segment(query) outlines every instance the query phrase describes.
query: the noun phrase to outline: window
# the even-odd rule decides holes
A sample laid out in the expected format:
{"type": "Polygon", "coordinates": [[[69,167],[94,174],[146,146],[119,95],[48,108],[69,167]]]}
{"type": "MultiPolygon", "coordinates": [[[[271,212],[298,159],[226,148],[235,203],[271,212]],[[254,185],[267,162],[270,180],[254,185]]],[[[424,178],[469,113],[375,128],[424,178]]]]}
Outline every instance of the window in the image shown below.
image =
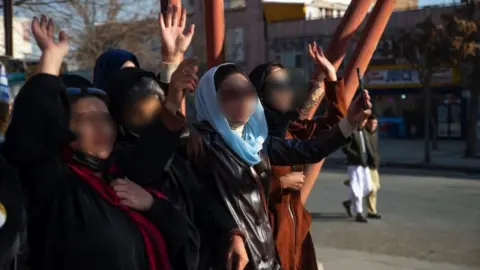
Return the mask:
{"type": "Polygon", "coordinates": [[[304,68],[304,54],[302,53],[298,53],[298,51],[295,55],[295,68],[304,68]]]}
{"type": "Polygon", "coordinates": [[[226,60],[234,62],[241,62],[245,61],[244,56],[244,29],[242,28],[231,28],[233,29],[228,29],[226,35],[226,43],[225,50],[226,60]]]}
{"type": "Polygon", "coordinates": [[[195,11],[195,7],[194,4],[195,6],[194,0],[182,0],[181,2],[183,7],[187,10],[187,13],[191,13],[195,11]]]}
{"type": "Polygon", "coordinates": [[[245,8],[246,6],[246,0],[224,0],[224,9],[234,9],[245,8]]]}

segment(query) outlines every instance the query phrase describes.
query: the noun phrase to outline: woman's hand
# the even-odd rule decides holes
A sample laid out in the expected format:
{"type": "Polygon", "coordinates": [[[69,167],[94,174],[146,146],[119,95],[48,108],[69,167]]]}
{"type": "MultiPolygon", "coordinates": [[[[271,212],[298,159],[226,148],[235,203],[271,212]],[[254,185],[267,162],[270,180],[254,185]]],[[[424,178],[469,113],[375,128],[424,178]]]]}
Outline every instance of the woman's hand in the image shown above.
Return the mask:
{"type": "Polygon", "coordinates": [[[246,251],[245,245],[244,241],[242,237],[238,235],[234,235],[231,240],[227,256],[227,269],[230,270],[243,270],[249,262],[248,255],[246,251]]]}
{"type": "Polygon", "coordinates": [[[337,79],[336,72],[335,68],[325,56],[321,47],[317,46],[316,42],[309,44],[308,46],[310,57],[315,61],[316,65],[316,69],[314,73],[314,79],[319,81],[323,81],[324,76],[328,81],[336,81],[337,79]]]}
{"type": "Polygon", "coordinates": [[[162,46],[165,50],[166,55],[163,56],[163,61],[169,63],[179,63],[182,59],[183,55],[192,41],[195,25],[191,24],[188,30],[184,35],[186,24],[186,9],[177,7],[176,5],[168,7],[166,14],[159,13],[159,23],[161,32],[160,37],[162,46]]]}
{"type": "Polygon", "coordinates": [[[355,127],[359,126],[365,121],[366,121],[371,114],[372,112],[372,105],[370,99],[370,97],[367,90],[364,90],[364,95],[367,107],[365,109],[363,104],[362,97],[359,95],[352,101],[348,109],[347,115],[347,119],[351,126],[355,127]]]}
{"type": "Polygon", "coordinates": [[[305,181],[305,176],[303,172],[291,172],[279,178],[281,185],[282,189],[286,189],[299,190],[301,189],[305,181]]]}
{"type": "Polygon", "coordinates": [[[54,32],[55,26],[53,21],[50,17],[47,21],[46,15],[42,15],[40,20],[35,16],[32,22],[32,32],[37,44],[43,53],[37,69],[37,73],[44,73],[54,75],[58,75],[64,58],[67,54],[69,49],[68,41],[68,37],[64,31],[60,31],[58,38],[58,42],[55,41],[54,36],[54,32]]]}
{"type": "Polygon", "coordinates": [[[127,179],[120,178],[115,180],[111,183],[112,187],[117,196],[121,199],[122,204],[131,208],[138,211],[146,211],[150,209],[153,204],[154,200],[153,196],[147,191],[143,188],[137,184],[127,179]]]}
{"type": "Polygon", "coordinates": [[[185,97],[185,91],[193,92],[197,85],[199,80],[196,74],[198,70],[196,58],[190,58],[183,61],[180,64],[173,74],[170,81],[168,94],[166,98],[166,102],[165,106],[171,113],[175,114],[181,106],[182,102],[185,97]]]}

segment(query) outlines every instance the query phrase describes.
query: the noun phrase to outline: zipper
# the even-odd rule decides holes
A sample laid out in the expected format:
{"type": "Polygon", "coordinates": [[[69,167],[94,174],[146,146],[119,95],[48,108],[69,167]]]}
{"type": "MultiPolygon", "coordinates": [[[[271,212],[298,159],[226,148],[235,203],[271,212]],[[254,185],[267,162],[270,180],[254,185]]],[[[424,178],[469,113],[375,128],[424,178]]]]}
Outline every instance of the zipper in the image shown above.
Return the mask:
{"type": "Polygon", "coordinates": [[[288,204],[288,208],[291,218],[293,226],[293,237],[294,249],[294,253],[296,249],[296,225],[295,218],[290,202],[288,204]]]}

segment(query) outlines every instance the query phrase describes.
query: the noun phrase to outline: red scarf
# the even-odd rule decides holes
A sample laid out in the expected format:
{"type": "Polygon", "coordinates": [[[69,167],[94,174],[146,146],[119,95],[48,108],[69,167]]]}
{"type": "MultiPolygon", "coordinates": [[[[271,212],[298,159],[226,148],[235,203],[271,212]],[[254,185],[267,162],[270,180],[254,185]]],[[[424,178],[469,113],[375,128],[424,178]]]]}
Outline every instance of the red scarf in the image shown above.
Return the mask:
{"type": "MultiPolygon", "coordinates": [[[[129,214],[139,229],[143,237],[146,249],[148,261],[150,266],[150,270],[171,270],[166,245],[163,237],[156,227],[149,220],[139,213],[120,203],[120,200],[111,187],[86,167],[72,162],[71,155],[66,155],[64,155],[64,160],[69,168],[78,176],[89,184],[93,189],[97,191],[104,200],[119,209],[129,214]]],[[[158,191],[149,189],[148,191],[155,197],[161,199],[167,199],[164,195],[158,191]]],[[[119,170],[117,166],[111,165],[108,171],[115,175],[119,175],[119,170]]]]}

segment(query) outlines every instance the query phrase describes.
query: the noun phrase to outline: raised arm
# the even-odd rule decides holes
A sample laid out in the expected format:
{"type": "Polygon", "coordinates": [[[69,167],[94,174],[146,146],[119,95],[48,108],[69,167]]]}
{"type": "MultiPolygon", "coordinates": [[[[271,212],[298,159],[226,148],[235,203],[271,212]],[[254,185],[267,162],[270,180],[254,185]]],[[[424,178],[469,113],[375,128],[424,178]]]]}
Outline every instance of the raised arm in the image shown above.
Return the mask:
{"type": "Polygon", "coordinates": [[[13,164],[19,166],[23,165],[27,166],[58,159],[62,147],[74,139],[74,135],[69,131],[69,106],[65,90],[58,77],[63,59],[68,51],[67,35],[60,31],[59,42],[55,42],[53,38],[54,24],[43,15],[40,21],[35,17],[32,23],[32,31],[38,45],[43,52],[35,75],[30,78],[21,89],[16,99],[11,122],[7,133],[3,150],[6,157],[13,164]]]}
{"type": "Polygon", "coordinates": [[[328,60],[325,56],[321,47],[317,46],[316,42],[311,43],[313,44],[309,44],[309,55],[314,61],[316,65],[315,71],[313,73],[309,85],[306,102],[301,106],[299,110],[301,119],[312,119],[318,107],[322,100],[325,95],[325,85],[324,80],[327,79],[327,81],[337,81],[336,70],[332,64],[328,60]]]}
{"type": "MultiPolygon", "coordinates": [[[[194,33],[195,25],[191,24],[185,32],[187,13],[185,8],[180,8],[174,5],[168,7],[166,14],[159,13],[159,20],[160,38],[162,46],[162,61],[159,72],[158,77],[163,84],[168,84],[174,71],[183,59],[184,55],[192,40],[194,33]]],[[[182,103],[181,110],[182,114],[186,115],[185,98],[182,103]]]]}
{"type": "Polygon", "coordinates": [[[196,74],[198,70],[195,59],[185,59],[179,66],[176,72],[173,74],[171,83],[169,85],[169,91],[164,105],[156,120],[144,130],[129,153],[120,160],[119,164],[124,174],[132,180],[142,185],[148,185],[160,178],[166,165],[168,164],[179,144],[181,134],[184,129],[185,119],[178,111],[184,98],[185,93],[194,90],[198,81],[196,74]]]}
{"type": "Polygon", "coordinates": [[[298,140],[287,140],[273,137],[269,137],[265,143],[267,148],[271,163],[274,165],[289,165],[318,162],[349,142],[349,137],[354,130],[371,114],[371,107],[370,98],[367,91],[365,91],[368,107],[365,111],[360,97],[353,101],[349,108],[347,116],[331,129],[317,133],[316,138],[304,141],[298,140]]]}

